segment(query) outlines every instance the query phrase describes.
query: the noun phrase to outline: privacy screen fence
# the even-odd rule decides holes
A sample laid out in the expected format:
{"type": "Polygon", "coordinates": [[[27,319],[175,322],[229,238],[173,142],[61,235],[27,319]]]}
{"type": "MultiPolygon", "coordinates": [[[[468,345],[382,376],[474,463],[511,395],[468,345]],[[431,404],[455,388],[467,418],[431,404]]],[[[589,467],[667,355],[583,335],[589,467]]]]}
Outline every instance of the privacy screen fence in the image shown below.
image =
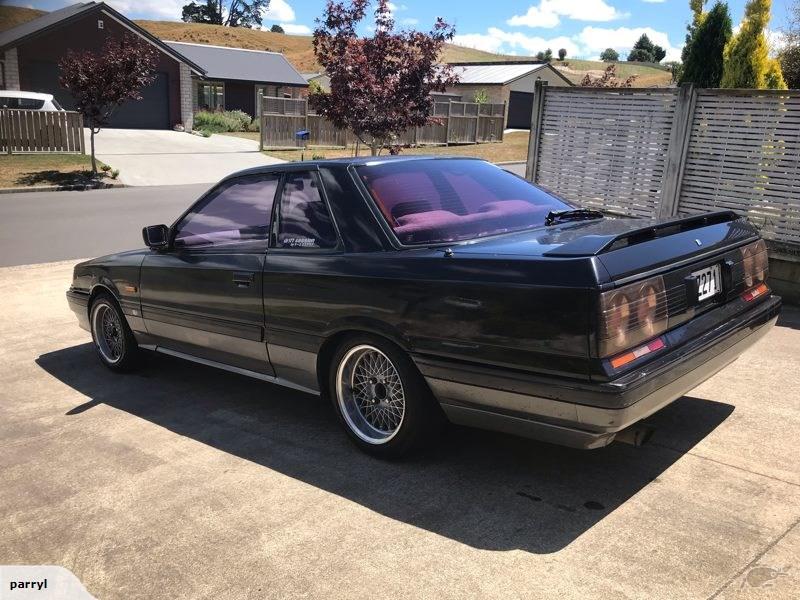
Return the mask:
{"type": "Polygon", "coordinates": [[[45,111],[22,109],[0,109],[0,152],[8,154],[17,153],[84,153],[83,121],[80,113],[69,111],[45,111]]]}
{"type": "Polygon", "coordinates": [[[641,89],[549,88],[542,81],[536,84],[526,178],[579,203],[618,213],[640,216],[667,216],[723,209],[731,209],[750,218],[761,229],[764,237],[800,249],[800,91],[695,89],[689,84],[676,89],[641,89]]]}
{"type": "MultiPolygon", "coordinates": [[[[505,120],[506,104],[499,104],[445,101],[435,101],[433,109],[432,122],[428,125],[407,130],[394,142],[401,145],[439,145],[496,142],[502,141],[505,120]]],[[[261,149],[294,148],[303,145],[319,147],[345,147],[356,143],[356,136],[348,131],[337,129],[327,119],[310,111],[307,100],[265,96],[261,98],[261,149]],[[295,135],[300,131],[308,131],[308,140],[301,140],[295,135]]]]}

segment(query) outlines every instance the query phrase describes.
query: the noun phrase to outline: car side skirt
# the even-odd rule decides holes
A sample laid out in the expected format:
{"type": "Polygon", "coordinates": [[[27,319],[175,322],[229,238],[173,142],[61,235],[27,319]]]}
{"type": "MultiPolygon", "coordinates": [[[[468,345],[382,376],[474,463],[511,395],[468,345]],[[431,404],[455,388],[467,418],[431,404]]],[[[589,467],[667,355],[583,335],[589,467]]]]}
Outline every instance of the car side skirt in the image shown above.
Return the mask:
{"type": "Polygon", "coordinates": [[[281,377],[277,377],[215,361],[199,357],[186,353],[155,345],[147,344],[139,344],[139,348],[153,351],[185,360],[257,379],[292,389],[317,396],[321,395],[319,391],[287,380],[281,377]]]}

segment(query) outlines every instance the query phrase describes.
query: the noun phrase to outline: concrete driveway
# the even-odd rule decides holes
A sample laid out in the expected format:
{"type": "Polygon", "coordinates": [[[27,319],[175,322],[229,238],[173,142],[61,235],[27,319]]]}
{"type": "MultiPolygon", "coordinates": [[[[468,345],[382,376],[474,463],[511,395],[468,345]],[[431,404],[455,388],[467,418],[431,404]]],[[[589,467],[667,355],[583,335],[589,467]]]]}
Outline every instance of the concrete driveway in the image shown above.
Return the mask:
{"type": "MultiPolygon", "coordinates": [[[[283,162],[260,153],[257,141],[222,135],[213,135],[208,138],[181,132],[163,130],[103,129],[95,137],[96,157],[120,171],[120,180],[127,185],[138,186],[207,183],[215,182],[229,174],[246,168],[283,162]]],[[[87,152],[89,147],[88,129],[85,129],[87,152]]]]}
{"type": "Polygon", "coordinates": [[[137,374],[116,375],[99,365],[86,333],[78,328],[63,296],[75,261],[0,269],[0,383],[0,564],[53,564],[71,569],[97,598],[450,598],[768,598],[800,598],[800,405],[800,312],[786,309],[779,326],[734,364],[651,419],[657,429],[652,443],[639,449],[617,444],[596,451],[576,451],[483,432],[453,429],[428,456],[393,464],[372,459],[358,452],[339,429],[328,404],[310,396],[167,357],[152,357],[137,374]]]}

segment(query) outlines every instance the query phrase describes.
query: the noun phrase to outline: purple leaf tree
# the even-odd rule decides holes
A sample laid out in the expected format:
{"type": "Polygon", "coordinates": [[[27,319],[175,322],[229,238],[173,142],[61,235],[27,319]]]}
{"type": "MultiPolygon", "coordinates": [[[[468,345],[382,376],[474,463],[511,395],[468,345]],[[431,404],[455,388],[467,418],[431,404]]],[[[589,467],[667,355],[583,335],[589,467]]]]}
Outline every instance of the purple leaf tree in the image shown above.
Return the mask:
{"type": "Polygon", "coordinates": [[[60,75],[59,79],[60,85],[70,91],[77,111],[83,114],[86,124],[90,129],[92,172],[97,173],[95,154],[95,134],[108,124],[115,110],[124,102],[141,100],[141,90],[154,82],[158,57],[157,52],[152,46],[132,35],[127,34],[120,38],[109,38],[99,52],[69,50],[59,62],[60,75]]]}
{"type": "Polygon", "coordinates": [[[328,0],[325,12],[314,33],[313,46],[317,60],[330,77],[330,92],[312,91],[309,95],[310,105],[340,129],[350,129],[376,156],[382,148],[410,127],[424,126],[432,121],[433,100],[430,92],[444,92],[447,86],[457,83],[458,79],[448,65],[439,65],[438,60],[445,43],[453,38],[454,29],[439,17],[430,32],[395,30],[388,0],[379,0],[374,13],[374,31],[371,37],[361,38],[356,31],[357,25],[365,18],[370,0],[352,0],[348,3],[328,0]]]}

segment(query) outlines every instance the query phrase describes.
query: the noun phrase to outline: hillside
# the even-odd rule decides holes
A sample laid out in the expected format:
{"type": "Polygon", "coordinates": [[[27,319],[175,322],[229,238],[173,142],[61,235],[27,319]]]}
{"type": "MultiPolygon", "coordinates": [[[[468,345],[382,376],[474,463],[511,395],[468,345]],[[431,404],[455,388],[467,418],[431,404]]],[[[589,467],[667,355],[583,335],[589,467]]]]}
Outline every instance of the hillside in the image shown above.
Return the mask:
{"type": "Polygon", "coordinates": [[[38,17],[47,11],[30,8],[12,6],[0,5],[0,31],[12,28],[38,17]]]}
{"type": "MultiPolygon", "coordinates": [[[[314,56],[310,36],[289,35],[250,29],[168,21],[139,20],[138,24],[160,39],[271,51],[283,53],[300,73],[319,71],[314,56]]],[[[635,63],[619,62],[617,72],[622,79],[632,74],[638,75],[637,86],[667,86],[670,81],[670,74],[665,70],[635,63]]],[[[449,62],[490,62],[502,60],[523,60],[527,57],[501,55],[470,48],[448,44],[443,53],[443,60],[449,62]]],[[[568,58],[564,63],[557,61],[552,64],[577,85],[587,72],[598,77],[606,67],[606,63],[568,58]]],[[[0,6],[0,32],[41,15],[45,11],[11,6],[0,6]]]]}

